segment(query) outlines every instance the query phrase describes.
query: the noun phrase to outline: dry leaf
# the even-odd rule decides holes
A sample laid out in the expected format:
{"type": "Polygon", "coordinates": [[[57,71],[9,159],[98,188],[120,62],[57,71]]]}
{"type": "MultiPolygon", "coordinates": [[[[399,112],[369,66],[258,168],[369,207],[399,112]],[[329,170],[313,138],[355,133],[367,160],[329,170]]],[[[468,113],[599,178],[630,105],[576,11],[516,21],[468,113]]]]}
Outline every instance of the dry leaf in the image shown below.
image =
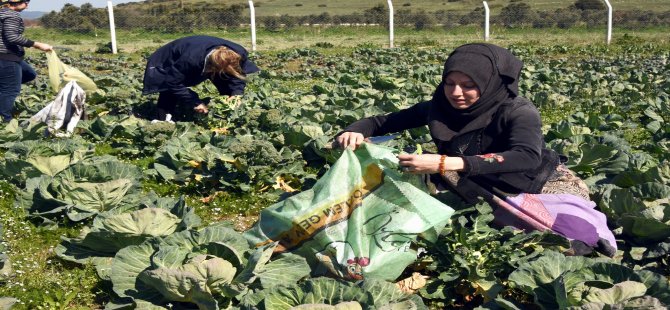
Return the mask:
{"type": "Polygon", "coordinates": [[[426,285],[428,277],[421,274],[417,272],[414,272],[411,277],[405,279],[397,282],[396,285],[401,291],[412,294],[414,293],[426,285]]]}
{"type": "Polygon", "coordinates": [[[283,177],[279,176],[277,176],[275,185],[273,185],[273,188],[282,190],[289,193],[297,191],[297,190],[293,188],[287,183],[283,177]]]}

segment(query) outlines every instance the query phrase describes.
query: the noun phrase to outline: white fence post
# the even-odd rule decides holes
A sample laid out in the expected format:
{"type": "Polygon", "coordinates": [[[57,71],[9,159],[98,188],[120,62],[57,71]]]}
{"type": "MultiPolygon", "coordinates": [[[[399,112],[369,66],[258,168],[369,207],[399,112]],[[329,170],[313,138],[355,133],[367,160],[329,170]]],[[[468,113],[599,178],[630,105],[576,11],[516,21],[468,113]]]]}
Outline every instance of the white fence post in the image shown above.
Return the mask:
{"type": "Polygon", "coordinates": [[[256,33],[255,12],[255,8],[252,0],[248,0],[249,5],[250,15],[251,31],[252,51],[256,51],[256,33]]]}
{"type": "Polygon", "coordinates": [[[389,47],[392,48],[394,47],[394,12],[392,0],[387,0],[387,2],[389,10],[389,47]]]}
{"type": "Polygon", "coordinates": [[[107,1],[109,20],[110,27],[111,41],[112,54],[117,54],[116,35],[115,30],[115,26],[113,8],[112,1],[110,0],[111,1],[107,1]]]}
{"type": "Polygon", "coordinates": [[[605,4],[607,5],[608,11],[607,31],[607,38],[606,40],[608,45],[609,45],[611,41],[612,31],[612,23],[613,9],[609,1],[608,0],[604,0],[605,4]]]}
{"type": "Polygon", "coordinates": [[[483,1],[483,3],[485,11],[484,32],[484,35],[485,41],[489,41],[490,19],[490,10],[487,1],[483,1]]]}

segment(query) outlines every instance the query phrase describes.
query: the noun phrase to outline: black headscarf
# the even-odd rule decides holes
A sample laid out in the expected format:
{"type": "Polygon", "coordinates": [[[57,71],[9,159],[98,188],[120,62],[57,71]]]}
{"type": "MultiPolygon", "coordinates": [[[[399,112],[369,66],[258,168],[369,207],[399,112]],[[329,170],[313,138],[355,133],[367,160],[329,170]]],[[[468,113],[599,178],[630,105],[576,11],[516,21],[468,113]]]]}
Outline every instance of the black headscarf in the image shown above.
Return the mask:
{"type": "Polygon", "coordinates": [[[447,142],[455,137],[487,126],[500,105],[506,101],[515,98],[518,94],[518,80],[523,63],[508,50],[491,44],[478,43],[464,45],[457,48],[450,54],[444,65],[442,82],[438,86],[433,96],[429,121],[429,129],[436,143],[447,142]],[[455,70],[467,75],[476,83],[480,91],[480,98],[471,106],[465,109],[456,109],[451,106],[444,93],[444,81],[447,75],[455,70]]]}

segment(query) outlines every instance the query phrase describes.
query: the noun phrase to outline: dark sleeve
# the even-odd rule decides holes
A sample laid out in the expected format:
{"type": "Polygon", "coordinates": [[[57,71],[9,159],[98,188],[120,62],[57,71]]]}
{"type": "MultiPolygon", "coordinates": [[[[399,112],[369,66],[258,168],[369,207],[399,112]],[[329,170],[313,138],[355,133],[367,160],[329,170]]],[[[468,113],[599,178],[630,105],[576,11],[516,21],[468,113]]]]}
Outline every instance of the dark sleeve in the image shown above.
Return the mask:
{"type": "Polygon", "coordinates": [[[541,121],[540,114],[534,106],[528,104],[517,108],[508,114],[503,130],[508,131],[506,143],[509,147],[504,152],[486,154],[471,156],[464,156],[465,166],[464,174],[469,175],[474,175],[509,172],[519,172],[537,168],[541,163],[541,153],[544,143],[541,127],[541,121]]]}
{"type": "Polygon", "coordinates": [[[430,101],[426,101],[415,105],[409,108],[405,109],[385,115],[380,115],[367,118],[357,121],[345,128],[342,132],[357,132],[362,134],[366,137],[383,135],[426,125],[428,122],[428,112],[430,109],[430,101]]]}
{"type": "Polygon", "coordinates": [[[218,77],[212,79],[212,83],[214,84],[221,95],[236,96],[243,95],[246,85],[246,81],[236,78],[229,78],[225,79],[218,77]]]}
{"type": "Polygon", "coordinates": [[[247,74],[255,73],[260,71],[260,70],[255,63],[247,59],[247,55],[244,55],[242,63],[241,62],[241,67],[244,73],[247,74]]]}
{"type": "Polygon", "coordinates": [[[195,92],[191,92],[188,88],[184,87],[185,88],[176,89],[172,89],[171,91],[174,96],[178,99],[180,103],[190,106],[194,108],[200,104],[202,103],[200,99],[196,93],[195,92]]]}
{"type": "Polygon", "coordinates": [[[4,40],[9,43],[15,45],[26,47],[31,47],[34,45],[34,41],[28,39],[22,35],[19,31],[22,26],[22,19],[18,16],[10,16],[3,20],[2,27],[2,31],[4,40]]]}
{"type": "Polygon", "coordinates": [[[181,104],[188,105],[194,107],[202,103],[200,99],[196,93],[185,86],[183,82],[183,78],[178,78],[181,74],[175,70],[173,73],[176,77],[166,83],[168,90],[177,101],[181,104]]]}

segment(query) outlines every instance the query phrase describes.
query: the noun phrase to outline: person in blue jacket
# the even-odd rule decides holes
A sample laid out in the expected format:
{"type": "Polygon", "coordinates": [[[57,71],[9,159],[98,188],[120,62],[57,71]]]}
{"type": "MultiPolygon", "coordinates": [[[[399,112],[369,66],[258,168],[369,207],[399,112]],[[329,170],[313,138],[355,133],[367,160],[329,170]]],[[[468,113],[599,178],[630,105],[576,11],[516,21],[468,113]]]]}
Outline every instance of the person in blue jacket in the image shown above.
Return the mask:
{"type": "Polygon", "coordinates": [[[216,87],[221,95],[238,96],[243,94],[246,84],[246,75],[260,70],[252,61],[248,60],[248,53],[243,47],[233,42],[212,36],[190,36],[175,40],[161,47],[150,56],[145,70],[143,84],[143,95],[159,92],[157,107],[157,120],[166,120],[168,114],[175,116],[177,106],[185,106],[197,113],[208,114],[207,103],[199,98],[198,94],[189,88],[197,85],[209,79],[216,87]]]}

